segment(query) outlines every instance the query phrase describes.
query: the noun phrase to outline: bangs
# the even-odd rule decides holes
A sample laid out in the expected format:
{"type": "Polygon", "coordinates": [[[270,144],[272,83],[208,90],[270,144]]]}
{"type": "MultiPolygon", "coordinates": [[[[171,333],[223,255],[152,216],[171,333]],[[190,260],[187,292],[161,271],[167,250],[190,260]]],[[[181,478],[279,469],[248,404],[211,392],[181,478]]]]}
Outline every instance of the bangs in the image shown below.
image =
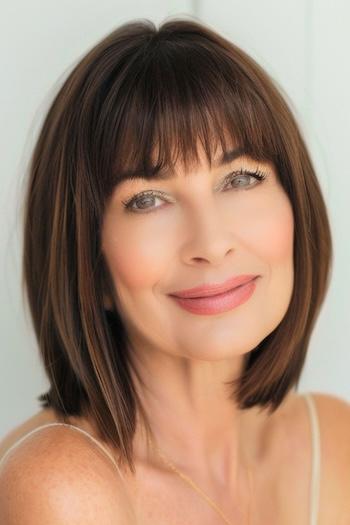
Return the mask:
{"type": "MultiPolygon", "coordinates": [[[[43,408],[51,408],[66,421],[71,416],[89,416],[101,439],[114,449],[120,466],[126,464],[134,475],[136,470],[133,441],[140,417],[149,437],[154,438],[151,422],[133,377],[141,378],[132,355],[133,347],[123,313],[119,310],[116,285],[102,248],[102,233],[106,202],[116,185],[126,178],[151,178],[168,171],[175,172],[177,162],[187,170],[194,164],[201,162],[203,149],[210,168],[216,161],[216,155],[232,160],[231,149],[237,150],[259,161],[271,161],[292,208],[295,229],[293,248],[293,292],[288,309],[278,326],[245,355],[241,375],[230,383],[231,399],[241,410],[257,407],[273,412],[279,407],[293,386],[298,386],[312,332],[328,288],[333,253],[331,230],[325,201],[302,133],[278,85],[249,55],[214,31],[198,23],[179,19],[162,23],[158,31],[152,22],[145,20],[131,22],[119,27],[94,46],[78,63],[65,81],[51,105],[44,121],[30,161],[24,208],[22,280],[40,353],[49,382],[49,389],[38,398],[43,408]],[[107,306],[105,299],[111,299],[112,309],[107,306]]],[[[116,249],[124,251],[116,238],[116,249]]],[[[127,257],[133,258],[135,253],[132,248],[127,257]]],[[[143,261],[135,260],[141,271],[143,261]]]]}
{"type": "Polygon", "coordinates": [[[175,164],[179,161],[186,171],[198,162],[198,145],[202,146],[210,169],[217,148],[225,153],[233,147],[238,148],[255,159],[275,161],[279,150],[278,131],[268,99],[263,97],[264,90],[257,77],[249,76],[249,69],[245,69],[214,44],[199,38],[194,42],[183,42],[178,36],[168,39],[154,37],[135,50],[133,60],[129,55],[121,74],[119,69],[118,80],[112,83],[104,102],[105,108],[100,114],[104,121],[100,123],[100,129],[109,130],[101,141],[97,141],[100,153],[109,151],[109,161],[102,171],[107,178],[108,193],[123,179],[136,177],[151,178],[169,170],[175,172],[175,164]]]}

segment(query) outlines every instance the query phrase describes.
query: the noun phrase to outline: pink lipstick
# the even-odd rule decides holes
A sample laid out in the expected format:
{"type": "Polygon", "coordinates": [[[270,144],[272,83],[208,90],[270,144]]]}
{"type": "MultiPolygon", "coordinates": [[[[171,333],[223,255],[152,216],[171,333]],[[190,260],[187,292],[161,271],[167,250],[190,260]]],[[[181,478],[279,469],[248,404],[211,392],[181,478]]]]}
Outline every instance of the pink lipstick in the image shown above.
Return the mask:
{"type": "Polygon", "coordinates": [[[210,315],[222,313],[232,309],[247,301],[255,291],[256,285],[255,281],[260,276],[254,275],[243,275],[229,279],[223,283],[203,285],[202,286],[176,292],[169,294],[181,307],[190,312],[202,315],[210,315]]]}

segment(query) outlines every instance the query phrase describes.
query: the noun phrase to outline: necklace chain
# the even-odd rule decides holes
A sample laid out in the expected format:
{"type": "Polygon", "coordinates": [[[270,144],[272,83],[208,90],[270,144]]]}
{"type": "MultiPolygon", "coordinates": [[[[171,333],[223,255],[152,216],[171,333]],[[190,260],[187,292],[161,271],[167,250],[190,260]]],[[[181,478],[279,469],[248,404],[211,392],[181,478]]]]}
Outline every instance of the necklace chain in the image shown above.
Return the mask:
{"type": "MultiPolygon", "coordinates": [[[[217,505],[198,487],[190,477],[183,473],[174,466],[164,455],[152,439],[152,446],[164,463],[174,471],[178,475],[185,481],[190,484],[193,489],[200,494],[215,511],[220,515],[224,522],[228,525],[232,525],[232,524],[217,505]]],[[[249,479],[249,504],[248,525],[250,525],[251,513],[251,490],[252,482],[251,469],[248,467],[246,467],[249,479]]]]}

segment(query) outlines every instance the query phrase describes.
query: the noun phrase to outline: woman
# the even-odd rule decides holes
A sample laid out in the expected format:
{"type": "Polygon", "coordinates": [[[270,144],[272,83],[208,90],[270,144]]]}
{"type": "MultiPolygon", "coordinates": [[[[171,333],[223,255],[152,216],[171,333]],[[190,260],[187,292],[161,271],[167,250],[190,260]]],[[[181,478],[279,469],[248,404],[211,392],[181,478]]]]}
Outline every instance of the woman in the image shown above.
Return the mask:
{"type": "Polygon", "coordinates": [[[0,522],[8,524],[198,524],[305,524],[349,522],[350,411],[348,402],[326,394],[296,394],[311,334],[329,284],[332,250],[326,206],[305,143],[290,109],[274,82],[251,57],[211,29],[195,21],[174,19],[157,28],[149,21],[134,21],[119,27],[87,53],[68,76],[48,111],[31,160],[25,209],[23,277],[39,348],[50,384],[49,392],[40,395],[41,410],[3,439],[0,478],[0,522]]]}

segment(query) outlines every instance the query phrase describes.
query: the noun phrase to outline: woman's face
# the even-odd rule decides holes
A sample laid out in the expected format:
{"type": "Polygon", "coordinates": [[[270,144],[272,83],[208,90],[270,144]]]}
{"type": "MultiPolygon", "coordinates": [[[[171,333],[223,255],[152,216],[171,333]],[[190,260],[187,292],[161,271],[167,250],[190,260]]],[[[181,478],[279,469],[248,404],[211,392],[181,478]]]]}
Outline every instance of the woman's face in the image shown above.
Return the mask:
{"type": "Polygon", "coordinates": [[[134,347],[139,351],[158,350],[175,356],[210,360],[228,359],[248,352],[277,327],[287,311],[293,289],[293,246],[294,224],[291,204],[278,179],[274,166],[270,163],[256,161],[246,156],[240,156],[226,164],[209,169],[200,156],[201,162],[186,175],[180,165],[168,180],[126,180],[116,187],[105,213],[102,234],[102,249],[114,283],[118,309],[134,347]],[[207,283],[218,283],[241,274],[259,275],[253,295],[240,305],[220,313],[208,314],[189,312],[180,306],[168,293],[207,283]],[[245,171],[266,174],[265,180],[259,180],[245,171]],[[123,202],[130,201],[129,209],[124,207],[123,202]],[[152,190],[153,195],[139,195],[152,190]]]}

